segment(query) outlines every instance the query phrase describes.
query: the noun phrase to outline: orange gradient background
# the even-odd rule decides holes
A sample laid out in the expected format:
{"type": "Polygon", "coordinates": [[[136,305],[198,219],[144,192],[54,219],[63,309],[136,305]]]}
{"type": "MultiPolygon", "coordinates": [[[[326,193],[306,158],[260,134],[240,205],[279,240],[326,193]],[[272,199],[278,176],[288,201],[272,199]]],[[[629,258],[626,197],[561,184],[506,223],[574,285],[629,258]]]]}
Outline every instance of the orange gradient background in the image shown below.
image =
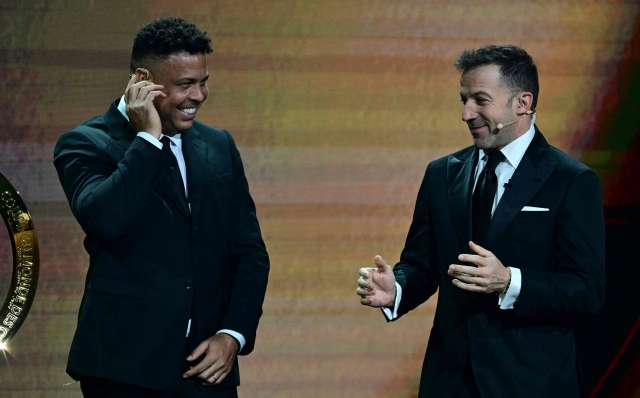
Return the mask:
{"type": "MultiPolygon", "coordinates": [[[[0,6],[0,169],[21,193],[31,211],[41,243],[41,282],[30,316],[10,345],[10,364],[0,364],[0,397],[81,397],[78,385],[61,387],[71,380],[64,372],[89,260],[82,246],[83,233],[71,215],[51,161],[56,138],[84,120],[105,112],[112,101],[123,93],[128,80],[128,61],[135,32],[143,24],[165,15],[185,17],[210,34],[214,53],[209,56],[210,96],[199,112],[199,121],[229,130],[239,146],[273,268],[254,354],[241,358],[241,397],[415,397],[437,297],[397,322],[388,325],[378,310],[361,307],[355,292],[358,268],[373,265],[373,256],[380,253],[390,265],[397,261],[408,230],[415,198],[427,163],[472,143],[467,129],[460,119],[459,74],[452,65],[462,50],[491,43],[520,45],[534,57],[539,69],[541,88],[537,124],[550,142],[603,173],[606,160],[590,149],[605,86],[616,76],[617,65],[629,43],[640,8],[636,1],[524,1],[312,0],[157,1],[3,0],[0,6]]],[[[7,270],[12,260],[9,246],[0,246],[0,264],[7,270]]]]}

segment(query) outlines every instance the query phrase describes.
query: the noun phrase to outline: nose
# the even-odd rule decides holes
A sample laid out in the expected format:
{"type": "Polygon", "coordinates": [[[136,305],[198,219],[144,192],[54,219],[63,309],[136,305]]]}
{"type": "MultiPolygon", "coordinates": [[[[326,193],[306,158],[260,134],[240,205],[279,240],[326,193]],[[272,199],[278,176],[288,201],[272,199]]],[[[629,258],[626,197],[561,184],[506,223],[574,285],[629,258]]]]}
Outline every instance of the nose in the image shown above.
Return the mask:
{"type": "Polygon", "coordinates": [[[471,103],[473,101],[467,101],[463,108],[462,115],[462,121],[467,122],[476,119],[478,116],[477,112],[476,112],[471,103]]]}
{"type": "Polygon", "coordinates": [[[190,92],[189,99],[193,101],[203,102],[207,97],[208,95],[208,88],[206,84],[204,86],[196,85],[190,92]]]}

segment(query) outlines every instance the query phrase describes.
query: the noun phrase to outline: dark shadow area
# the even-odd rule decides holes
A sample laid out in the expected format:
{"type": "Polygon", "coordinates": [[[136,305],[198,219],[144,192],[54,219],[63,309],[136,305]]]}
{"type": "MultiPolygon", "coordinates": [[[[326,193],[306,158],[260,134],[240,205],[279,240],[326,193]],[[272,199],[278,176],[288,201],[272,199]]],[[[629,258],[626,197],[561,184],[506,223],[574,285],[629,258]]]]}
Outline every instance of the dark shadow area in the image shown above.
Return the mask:
{"type": "MultiPolygon", "coordinates": [[[[640,207],[619,207],[606,209],[607,220],[617,221],[606,225],[606,296],[604,304],[599,314],[581,319],[577,321],[576,334],[579,367],[584,396],[588,396],[595,391],[597,397],[610,397],[624,378],[628,369],[637,356],[640,345],[640,339],[636,337],[628,342],[632,329],[640,316],[640,268],[637,255],[640,244],[640,207]],[[625,342],[629,343],[624,350],[625,342]]],[[[619,395],[632,397],[636,391],[629,391],[629,395],[619,395]]]]}

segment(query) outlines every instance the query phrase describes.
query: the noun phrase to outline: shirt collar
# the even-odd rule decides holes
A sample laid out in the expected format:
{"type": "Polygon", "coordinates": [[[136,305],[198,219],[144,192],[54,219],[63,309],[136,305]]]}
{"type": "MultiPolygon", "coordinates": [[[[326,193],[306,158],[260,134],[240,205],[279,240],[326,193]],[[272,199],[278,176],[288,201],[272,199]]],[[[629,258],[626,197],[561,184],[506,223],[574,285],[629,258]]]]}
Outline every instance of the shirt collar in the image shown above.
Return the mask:
{"type": "MultiPolygon", "coordinates": [[[[118,104],[117,108],[126,120],[129,121],[129,118],[126,112],[126,109],[125,96],[123,95],[120,100],[118,104]]],[[[168,136],[173,144],[176,145],[181,148],[181,133],[176,133],[176,134],[172,136],[168,136]]],[[[161,138],[165,135],[163,134],[162,133],[160,138],[161,138]]]]}
{"type": "MultiPolygon", "coordinates": [[[[507,161],[514,169],[517,168],[531,142],[535,135],[535,131],[534,122],[532,122],[530,127],[527,132],[510,143],[503,148],[501,150],[507,161]]],[[[479,158],[480,160],[484,159],[485,155],[484,151],[480,148],[479,153],[479,158]]]]}

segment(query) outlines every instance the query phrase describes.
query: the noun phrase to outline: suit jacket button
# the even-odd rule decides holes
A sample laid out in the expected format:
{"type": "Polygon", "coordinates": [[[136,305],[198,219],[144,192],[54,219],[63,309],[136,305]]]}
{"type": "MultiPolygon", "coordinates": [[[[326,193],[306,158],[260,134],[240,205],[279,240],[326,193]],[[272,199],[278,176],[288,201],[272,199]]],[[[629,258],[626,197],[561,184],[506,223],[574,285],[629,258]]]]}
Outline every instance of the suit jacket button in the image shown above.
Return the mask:
{"type": "Polygon", "coordinates": [[[190,241],[191,245],[195,245],[196,244],[197,238],[194,236],[193,235],[190,239],[190,241]]]}
{"type": "Polygon", "coordinates": [[[188,280],[184,282],[184,287],[187,289],[191,289],[193,286],[192,281],[190,280],[188,280]]]}

